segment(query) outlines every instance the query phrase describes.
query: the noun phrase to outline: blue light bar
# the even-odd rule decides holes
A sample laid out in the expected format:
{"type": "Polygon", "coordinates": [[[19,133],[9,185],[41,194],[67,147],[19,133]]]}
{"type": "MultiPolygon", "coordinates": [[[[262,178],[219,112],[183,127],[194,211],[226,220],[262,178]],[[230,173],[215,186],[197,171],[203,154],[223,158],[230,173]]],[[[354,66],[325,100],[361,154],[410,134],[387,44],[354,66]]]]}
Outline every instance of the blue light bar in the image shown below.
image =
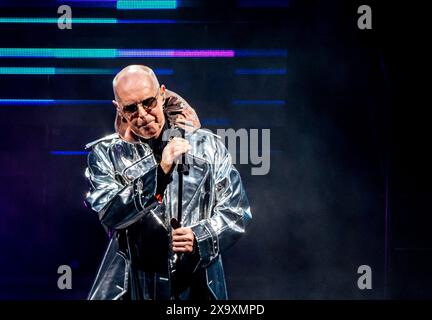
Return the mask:
{"type": "MultiPolygon", "coordinates": [[[[42,17],[34,17],[30,18],[22,17],[0,17],[0,23],[4,23],[33,24],[58,24],[58,18],[42,17]]],[[[117,18],[74,18],[70,19],[66,19],[62,22],[68,23],[77,24],[114,24],[118,23],[117,18]]]]}
{"type": "MultiPolygon", "coordinates": [[[[71,19],[66,19],[62,22],[74,24],[164,24],[187,23],[199,23],[194,21],[179,21],[172,19],[127,19],[105,18],[73,18],[71,19]]],[[[3,24],[58,24],[58,18],[46,17],[0,17],[0,23],[3,24]]]]}
{"type": "Polygon", "coordinates": [[[0,74],[3,75],[8,75],[12,74],[21,75],[29,74],[48,75],[52,75],[56,73],[56,71],[54,67],[0,67],[0,74]]]}
{"type": "Polygon", "coordinates": [[[62,75],[78,75],[83,74],[102,75],[110,75],[115,74],[119,71],[117,69],[101,68],[55,68],[55,74],[62,75]]]}
{"type": "Polygon", "coordinates": [[[72,48],[0,48],[0,58],[4,57],[7,58],[129,58],[133,57],[148,58],[233,58],[236,54],[234,50],[220,49],[114,49],[72,48]]]}
{"type": "Polygon", "coordinates": [[[200,49],[118,49],[118,57],[135,57],[158,58],[231,58],[235,56],[235,52],[232,50],[218,49],[214,50],[200,49]]]}
{"type": "Polygon", "coordinates": [[[131,10],[154,9],[159,10],[162,9],[176,9],[177,7],[177,1],[175,0],[118,0],[116,5],[117,9],[122,10],[131,10]]]}
{"type": "Polygon", "coordinates": [[[153,10],[176,9],[178,5],[177,0],[57,0],[58,3],[72,5],[70,6],[89,7],[102,7],[115,8],[118,10],[153,10]]]}
{"type": "Polygon", "coordinates": [[[64,4],[67,5],[71,5],[71,7],[75,6],[76,7],[99,7],[112,8],[116,8],[116,4],[117,0],[57,0],[58,3],[62,5],[64,4]]]}
{"type": "Polygon", "coordinates": [[[17,106],[40,105],[95,105],[112,105],[112,102],[109,100],[67,100],[45,99],[0,99],[0,105],[11,106],[17,106]]]}
{"type": "Polygon", "coordinates": [[[129,58],[133,57],[148,58],[223,58],[246,57],[287,57],[287,49],[242,49],[238,50],[226,49],[125,49],[103,48],[0,48],[0,58],[4,57],[11,58],[102,58],[129,58]]]}
{"type": "Polygon", "coordinates": [[[117,49],[107,49],[65,48],[0,48],[0,57],[29,58],[29,57],[36,58],[116,58],[117,54],[117,49]]]}
{"type": "MultiPolygon", "coordinates": [[[[43,67],[0,67],[0,75],[114,75],[121,70],[120,69],[100,68],[65,68],[43,67]]],[[[153,69],[157,75],[174,75],[174,70],[172,69],[153,69]]]]}
{"type": "Polygon", "coordinates": [[[181,2],[181,6],[194,6],[193,1],[160,0],[131,0],[127,1],[119,0],[56,0],[57,3],[52,3],[52,1],[14,1],[10,0],[8,1],[0,1],[2,7],[25,8],[29,6],[36,7],[51,7],[63,5],[68,5],[74,8],[80,7],[81,8],[108,8],[120,10],[155,10],[175,9],[180,6],[179,2],[181,2]]]}

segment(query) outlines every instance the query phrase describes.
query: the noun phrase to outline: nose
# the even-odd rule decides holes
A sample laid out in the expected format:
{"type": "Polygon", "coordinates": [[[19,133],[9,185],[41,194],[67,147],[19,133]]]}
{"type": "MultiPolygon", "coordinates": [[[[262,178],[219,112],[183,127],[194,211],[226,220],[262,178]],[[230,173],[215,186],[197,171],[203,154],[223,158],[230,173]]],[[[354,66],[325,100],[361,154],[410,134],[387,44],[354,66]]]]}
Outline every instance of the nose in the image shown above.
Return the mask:
{"type": "Polygon", "coordinates": [[[145,124],[150,122],[156,119],[155,118],[152,114],[151,114],[146,111],[144,107],[140,104],[138,106],[138,116],[145,124]]]}
{"type": "Polygon", "coordinates": [[[138,113],[140,117],[145,118],[146,115],[148,115],[147,111],[145,109],[142,104],[138,104],[138,113]]]}

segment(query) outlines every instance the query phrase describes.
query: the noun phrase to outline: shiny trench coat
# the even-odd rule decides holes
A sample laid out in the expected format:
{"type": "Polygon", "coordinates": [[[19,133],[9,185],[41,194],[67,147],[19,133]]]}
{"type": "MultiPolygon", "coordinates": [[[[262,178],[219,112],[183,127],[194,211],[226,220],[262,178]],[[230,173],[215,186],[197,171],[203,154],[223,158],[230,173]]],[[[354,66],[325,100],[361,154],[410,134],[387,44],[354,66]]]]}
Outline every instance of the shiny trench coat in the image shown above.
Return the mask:
{"type": "MultiPolygon", "coordinates": [[[[175,169],[172,173],[172,180],[166,188],[162,202],[158,201],[154,198],[158,171],[158,164],[151,148],[145,143],[132,144],[124,141],[116,133],[86,145],[93,150],[89,153],[86,175],[91,188],[86,197],[86,203],[97,215],[110,236],[109,244],[88,297],[90,299],[120,299],[128,297],[132,299],[172,299],[171,284],[172,253],[169,248],[171,230],[170,219],[177,216],[178,175],[175,169]]],[[[241,237],[252,217],[248,201],[239,173],[232,164],[230,155],[219,137],[206,130],[199,129],[192,133],[187,133],[186,138],[193,147],[186,157],[189,169],[188,175],[184,175],[183,190],[183,211],[181,225],[191,227],[197,241],[198,260],[193,261],[192,272],[202,272],[204,285],[213,299],[228,299],[221,254],[241,237]]]]}

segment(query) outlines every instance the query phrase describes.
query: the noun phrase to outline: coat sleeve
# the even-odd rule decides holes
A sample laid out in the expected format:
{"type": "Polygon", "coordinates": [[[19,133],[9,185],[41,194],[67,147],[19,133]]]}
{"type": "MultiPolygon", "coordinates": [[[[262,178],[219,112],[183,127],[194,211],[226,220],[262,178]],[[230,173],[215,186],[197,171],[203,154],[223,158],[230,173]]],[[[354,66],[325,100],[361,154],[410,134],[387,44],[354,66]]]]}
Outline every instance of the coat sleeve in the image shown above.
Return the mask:
{"type": "Polygon", "coordinates": [[[205,267],[211,263],[219,254],[234,244],[244,233],[247,226],[252,218],[249,203],[238,171],[232,164],[231,156],[226,148],[220,140],[216,138],[216,146],[214,178],[215,184],[215,202],[209,219],[201,220],[198,224],[191,226],[193,232],[197,241],[199,260],[197,267],[205,267]]]}
{"type": "MultiPolygon", "coordinates": [[[[145,169],[139,177],[127,183],[116,171],[110,158],[108,148],[102,146],[98,143],[88,155],[88,164],[85,174],[90,186],[90,189],[86,196],[85,202],[87,206],[97,213],[102,224],[110,229],[123,229],[134,223],[151,211],[157,220],[162,211],[161,204],[155,199],[156,186],[157,164],[151,155],[141,160],[145,162],[145,169]]],[[[163,225],[163,222],[159,219],[159,223],[163,225]]]]}

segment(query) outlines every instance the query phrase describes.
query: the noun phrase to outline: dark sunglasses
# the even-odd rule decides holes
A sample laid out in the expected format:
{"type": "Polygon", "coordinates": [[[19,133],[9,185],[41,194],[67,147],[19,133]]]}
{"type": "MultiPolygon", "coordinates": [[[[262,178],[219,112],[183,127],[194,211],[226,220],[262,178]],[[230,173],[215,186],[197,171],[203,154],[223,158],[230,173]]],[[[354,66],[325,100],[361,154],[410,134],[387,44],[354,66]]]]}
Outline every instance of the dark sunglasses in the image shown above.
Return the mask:
{"type": "Polygon", "coordinates": [[[127,114],[132,115],[138,112],[138,108],[140,104],[144,109],[147,112],[153,109],[157,106],[157,98],[159,94],[159,87],[156,96],[145,99],[142,101],[138,103],[127,105],[123,107],[123,111],[127,114]]]}

